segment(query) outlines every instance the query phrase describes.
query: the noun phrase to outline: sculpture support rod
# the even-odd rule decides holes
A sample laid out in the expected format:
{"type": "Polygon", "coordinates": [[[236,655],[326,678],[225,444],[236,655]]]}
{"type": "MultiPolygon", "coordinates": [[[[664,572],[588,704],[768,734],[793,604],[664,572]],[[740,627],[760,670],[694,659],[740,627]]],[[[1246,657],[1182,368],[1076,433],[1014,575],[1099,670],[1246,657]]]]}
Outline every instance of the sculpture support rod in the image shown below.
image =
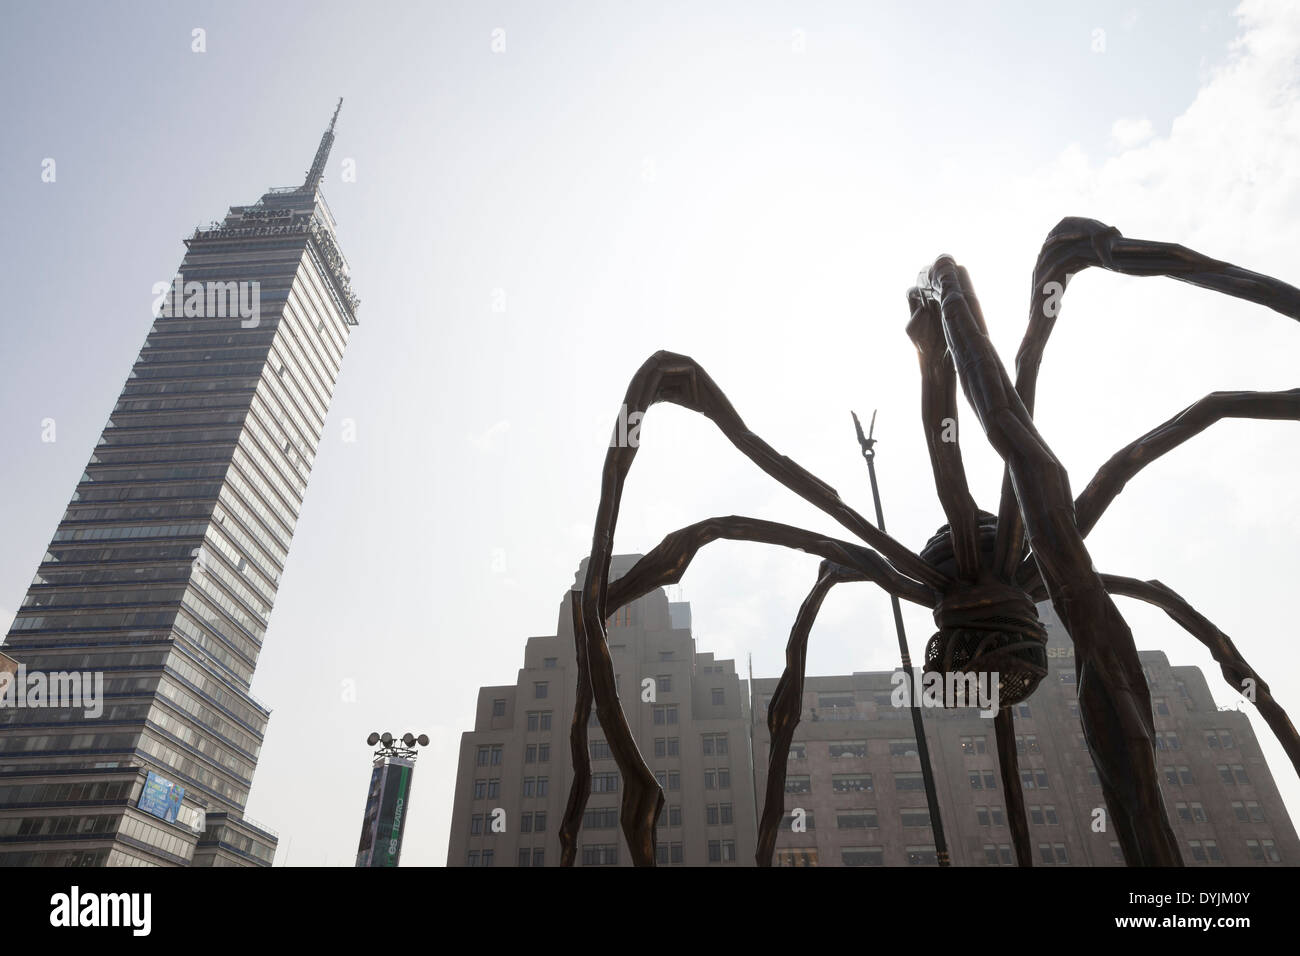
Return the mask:
{"type": "MultiPolygon", "coordinates": [[[[924,726],[921,712],[920,691],[911,660],[898,596],[891,591],[890,598],[902,664],[910,690],[910,707],[915,739],[917,743],[938,863],[942,867],[948,867],[950,862],[924,726]]],[[[863,456],[867,463],[878,527],[883,533],[885,529],[882,505],[874,465],[874,439],[861,437],[860,424],[858,430],[863,456]]],[[[872,428],[874,432],[874,415],[872,428]]]]}

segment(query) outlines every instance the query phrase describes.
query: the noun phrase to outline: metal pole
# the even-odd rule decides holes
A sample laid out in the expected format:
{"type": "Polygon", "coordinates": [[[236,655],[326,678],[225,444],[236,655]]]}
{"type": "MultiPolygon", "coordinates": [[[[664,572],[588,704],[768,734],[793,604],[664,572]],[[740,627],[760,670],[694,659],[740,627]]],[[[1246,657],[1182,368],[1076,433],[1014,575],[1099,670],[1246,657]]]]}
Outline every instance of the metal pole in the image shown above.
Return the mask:
{"type": "MultiPolygon", "coordinates": [[[[919,687],[914,675],[898,596],[891,594],[890,598],[903,668],[906,674],[910,693],[910,708],[929,810],[931,826],[939,866],[947,868],[950,864],[937,796],[937,791],[921,714],[919,687]]],[[[869,431],[865,436],[855,412],[851,412],[864,459],[868,467],[878,526],[883,533],[886,529],[874,465],[874,425],[876,414],[874,410],[869,431]]]]}

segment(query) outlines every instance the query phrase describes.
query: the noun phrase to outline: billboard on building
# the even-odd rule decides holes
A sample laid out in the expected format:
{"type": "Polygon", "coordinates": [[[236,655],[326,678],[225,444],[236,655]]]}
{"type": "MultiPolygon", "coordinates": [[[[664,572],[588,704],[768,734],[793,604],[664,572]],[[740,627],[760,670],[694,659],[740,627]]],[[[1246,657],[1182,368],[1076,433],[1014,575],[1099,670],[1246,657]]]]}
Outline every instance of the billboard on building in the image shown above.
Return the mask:
{"type": "Polygon", "coordinates": [[[387,757],[376,763],[373,769],[356,863],[357,867],[397,867],[400,855],[401,843],[409,802],[414,762],[405,758],[387,757]]]}
{"type": "Polygon", "coordinates": [[[152,814],[170,823],[176,823],[185,790],[171,781],[158,775],[154,771],[149,771],[137,805],[140,809],[152,814]]]}

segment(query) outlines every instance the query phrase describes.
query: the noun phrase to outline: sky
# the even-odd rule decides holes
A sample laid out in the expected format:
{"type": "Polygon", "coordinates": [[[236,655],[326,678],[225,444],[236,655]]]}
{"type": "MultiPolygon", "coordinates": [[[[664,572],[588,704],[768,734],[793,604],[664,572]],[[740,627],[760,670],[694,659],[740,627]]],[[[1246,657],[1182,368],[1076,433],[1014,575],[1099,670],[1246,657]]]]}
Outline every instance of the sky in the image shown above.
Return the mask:
{"type": "MultiPolygon", "coordinates": [[[[276,186],[300,183],[339,95],[345,98],[324,188],[361,303],[252,689],[273,711],[247,814],[281,834],[277,865],[352,865],[368,783],[371,730],[424,733],[402,864],[444,864],[460,734],[471,729],[478,687],[515,682],[527,636],[554,633],[561,600],[590,544],[604,450],[630,375],[659,348],[691,355],[707,369],[754,431],[870,513],[870,493],[848,410],[877,410],[878,467],[889,533],[916,551],[943,522],[919,424],[919,381],[904,292],[940,253],[968,267],[997,349],[1010,364],[1025,324],[1033,263],[1044,236],[1064,215],[1095,217],[1134,237],[1171,241],[1300,285],[1300,6],[1281,2],[891,4],[829,3],[37,3],[9,0],[1,15],[0,262],[8,306],[0,331],[0,628],[11,621],[151,324],[152,285],[175,274],[188,233],[276,186]]],[[[1134,478],[1087,541],[1099,570],[1166,582],[1228,633],[1292,714],[1300,713],[1293,624],[1281,606],[1293,589],[1300,521],[1296,422],[1229,422],[1218,424],[1134,478]]],[[[1136,279],[1090,270],[1072,282],[1040,376],[1036,422],[1079,489],[1114,451],[1213,390],[1294,388],[1300,328],[1277,313],[1165,279],[1136,279]]],[[[846,531],[751,466],[708,422],[670,405],[647,415],[615,538],[616,552],[646,552],[671,530],[713,515],[744,514],[845,536],[846,531]]],[[[721,542],[700,553],[675,595],[691,601],[697,647],[776,677],[793,616],[815,577],[818,558],[761,545],[721,542]]],[[[865,584],[834,591],[810,639],[809,675],[894,668],[897,651],[887,597],[865,584]]],[[[1158,610],[1117,598],[1140,646],[1204,669],[1221,706],[1238,706],[1206,651],[1158,610]]],[[[963,400],[961,442],[973,495],[995,512],[1002,471],[963,400]]],[[[1300,782],[1262,720],[1249,713],[1294,820],[1300,817],[1300,782]]],[[[904,606],[915,657],[934,628],[926,610],[904,606]]]]}

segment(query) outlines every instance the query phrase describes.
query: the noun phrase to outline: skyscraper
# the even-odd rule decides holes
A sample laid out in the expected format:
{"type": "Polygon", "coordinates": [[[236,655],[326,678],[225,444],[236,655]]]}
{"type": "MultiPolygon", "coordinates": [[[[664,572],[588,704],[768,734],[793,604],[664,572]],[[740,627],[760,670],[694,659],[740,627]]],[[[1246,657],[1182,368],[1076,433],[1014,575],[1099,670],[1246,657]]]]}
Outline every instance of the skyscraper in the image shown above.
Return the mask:
{"type": "Polygon", "coordinates": [[[231,207],[224,221],[190,235],[178,279],[154,287],[156,319],[2,647],[21,668],[0,705],[0,865],[271,865],[276,835],[242,817],[270,711],[248,691],[358,303],[320,185],[334,137],[337,107],[302,186],[271,189],[252,205],[231,207]]]}

